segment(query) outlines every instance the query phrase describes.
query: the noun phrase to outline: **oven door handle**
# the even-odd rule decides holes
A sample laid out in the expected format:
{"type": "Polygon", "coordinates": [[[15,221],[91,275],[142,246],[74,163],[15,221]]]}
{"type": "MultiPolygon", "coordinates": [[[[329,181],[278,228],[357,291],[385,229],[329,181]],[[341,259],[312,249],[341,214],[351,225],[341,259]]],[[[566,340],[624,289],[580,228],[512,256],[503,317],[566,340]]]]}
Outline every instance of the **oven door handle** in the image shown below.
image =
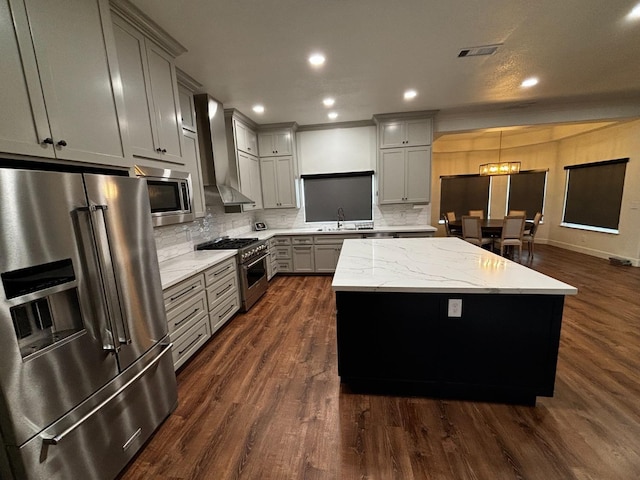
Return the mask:
{"type": "Polygon", "coordinates": [[[251,263],[247,265],[242,265],[243,269],[248,269],[262,261],[269,255],[267,253],[251,263]]]}

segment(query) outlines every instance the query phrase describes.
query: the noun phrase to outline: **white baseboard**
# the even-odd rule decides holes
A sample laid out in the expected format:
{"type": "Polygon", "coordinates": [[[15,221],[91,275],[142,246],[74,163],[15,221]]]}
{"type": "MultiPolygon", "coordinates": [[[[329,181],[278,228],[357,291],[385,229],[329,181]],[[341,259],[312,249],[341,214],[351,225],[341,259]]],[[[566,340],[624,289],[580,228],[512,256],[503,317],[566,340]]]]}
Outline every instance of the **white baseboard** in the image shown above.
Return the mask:
{"type": "MultiPolygon", "coordinates": [[[[621,258],[620,256],[614,253],[589,248],[552,240],[542,239],[539,242],[537,239],[535,243],[546,244],[588,255],[600,258],[607,259],[614,257],[621,258]]],[[[631,261],[632,266],[636,267],[640,267],[640,258],[632,258],[624,257],[631,261]]]]}

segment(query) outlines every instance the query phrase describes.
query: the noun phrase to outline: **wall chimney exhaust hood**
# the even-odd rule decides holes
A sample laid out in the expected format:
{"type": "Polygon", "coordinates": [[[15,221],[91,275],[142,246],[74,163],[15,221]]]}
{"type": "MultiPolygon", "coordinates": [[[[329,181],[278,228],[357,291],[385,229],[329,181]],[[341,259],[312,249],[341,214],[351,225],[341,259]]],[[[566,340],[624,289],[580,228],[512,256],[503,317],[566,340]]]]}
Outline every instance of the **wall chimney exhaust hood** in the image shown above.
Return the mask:
{"type": "Polygon", "coordinates": [[[228,154],[223,107],[222,103],[207,94],[198,94],[194,96],[203,183],[205,187],[205,200],[208,205],[221,200],[227,213],[241,212],[241,204],[251,204],[256,203],[244,195],[239,191],[239,185],[237,167],[235,162],[231,162],[228,154]]]}

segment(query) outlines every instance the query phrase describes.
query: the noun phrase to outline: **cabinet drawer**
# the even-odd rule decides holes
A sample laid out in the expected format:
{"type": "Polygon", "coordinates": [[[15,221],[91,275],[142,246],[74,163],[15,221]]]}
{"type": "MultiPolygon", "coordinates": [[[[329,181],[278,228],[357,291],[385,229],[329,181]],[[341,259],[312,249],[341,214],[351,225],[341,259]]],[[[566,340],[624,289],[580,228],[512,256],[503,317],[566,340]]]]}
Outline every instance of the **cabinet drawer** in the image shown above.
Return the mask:
{"type": "Polygon", "coordinates": [[[291,246],[279,246],[275,247],[274,252],[272,256],[277,260],[286,259],[290,259],[291,257],[291,246]]]}
{"type": "Polygon", "coordinates": [[[289,237],[275,237],[271,240],[273,240],[273,244],[276,246],[283,245],[290,245],[291,243],[291,238],[289,237]]]}
{"type": "Polygon", "coordinates": [[[278,260],[277,263],[277,271],[278,273],[283,272],[291,272],[292,270],[292,262],[289,258],[288,260],[278,260]]]}
{"type": "Polygon", "coordinates": [[[187,330],[190,326],[197,322],[201,317],[205,316],[208,311],[205,292],[201,291],[197,295],[182,303],[181,303],[171,310],[167,312],[168,332],[173,340],[178,337],[187,330]]]}
{"type": "Polygon", "coordinates": [[[212,285],[223,277],[231,272],[236,272],[236,260],[235,256],[234,256],[210,268],[204,272],[207,287],[212,285]]]}
{"type": "Polygon", "coordinates": [[[295,236],[297,237],[292,237],[292,244],[295,245],[312,245],[313,243],[313,237],[311,236],[295,236]]]}
{"type": "Polygon", "coordinates": [[[164,304],[167,311],[171,309],[176,305],[184,301],[194,295],[204,290],[205,282],[203,274],[198,274],[163,291],[164,304]]]}
{"type": "Polygon", "coordinates": [[[238,290],[237,276],[234,272],[221,279],[213,285],[207,288],[207,294],[208,310],[212,310],[223,301],[223,300],[231,295],[236,295],[238,290]]]}
{"type": "Polygon", "coordinates": [[[209,319],[211,326],[211,330],[212,334],[219,330],[239,309],[239,297],[236,291],[234,295],[222,302],[219,306],[209,313],[209,319]]]}
{"type": "Polygon", "coordinates": [[[362,238],[362,234],[339,235],[329,234],[324,235],[319,235],[314,237],[314,244],[318,245],[331,244],[341,245],[344,240],[349,239],[358,239],[362,238]]]}
{"type": "Polygon", "coordinates": [[[173,342],[172,352],[174,367],[176,370],[202,346],[211,336],[210,326],[207,317],[205,316],[182,335],[173,342]]]}

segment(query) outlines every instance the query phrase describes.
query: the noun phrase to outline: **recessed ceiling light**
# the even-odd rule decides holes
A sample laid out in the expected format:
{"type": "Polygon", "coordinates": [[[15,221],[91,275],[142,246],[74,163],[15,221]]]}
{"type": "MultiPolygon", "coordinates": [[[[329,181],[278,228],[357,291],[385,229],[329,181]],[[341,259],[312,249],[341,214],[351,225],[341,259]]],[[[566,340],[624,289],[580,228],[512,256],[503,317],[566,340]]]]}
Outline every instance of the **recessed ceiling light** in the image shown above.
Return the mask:
{"type": "Polygon", "coordinates": [[[253,106],[253,108],[252,108],[255,113],[260,113],[258,114],[264,113],[265,108],[264,107],[263,105],[258,105],[260,104],[253,106]]]}
{"type": "Polygon", "coordinates": [[[632,20],[636,20],[640,19],[640,4],[639,4],[635,6],[627,16],[627,19],[632,20]]]}
{"type": "Polygon", "coordinates": [[[521,84],[522,87],[531,87],[537,85],[539,81],[538,78],[532,77],[531,78],[525,79],[521,84]]]}
{"type": "Polygon", "coordinates": [[[310,56],[308,60],[311,65],[314,66],[320,66],[324,64],[325,60],[325,56],[319,53],[315,53],[310,56]]]}
{"type": "Polygon", "coordinates": [[[330,107],[334,105],[335,101],[333,98],[328,97],[328,98],[323,99],[323,103],[326,107],[330,107]]]}
{"type": "Polygon", "coordinates": [[[328,118],[332,120],[336,119],[338,117],[338,113],[334,112],[331,112],[328,114],[328,118]]]}
{"type": "Polygon", "coordinates": [[[416,97],[417,96],[417,92],[414,90],[408,90],[404,92],[404,99],[406,100],[410,100],[416,97]]]}

